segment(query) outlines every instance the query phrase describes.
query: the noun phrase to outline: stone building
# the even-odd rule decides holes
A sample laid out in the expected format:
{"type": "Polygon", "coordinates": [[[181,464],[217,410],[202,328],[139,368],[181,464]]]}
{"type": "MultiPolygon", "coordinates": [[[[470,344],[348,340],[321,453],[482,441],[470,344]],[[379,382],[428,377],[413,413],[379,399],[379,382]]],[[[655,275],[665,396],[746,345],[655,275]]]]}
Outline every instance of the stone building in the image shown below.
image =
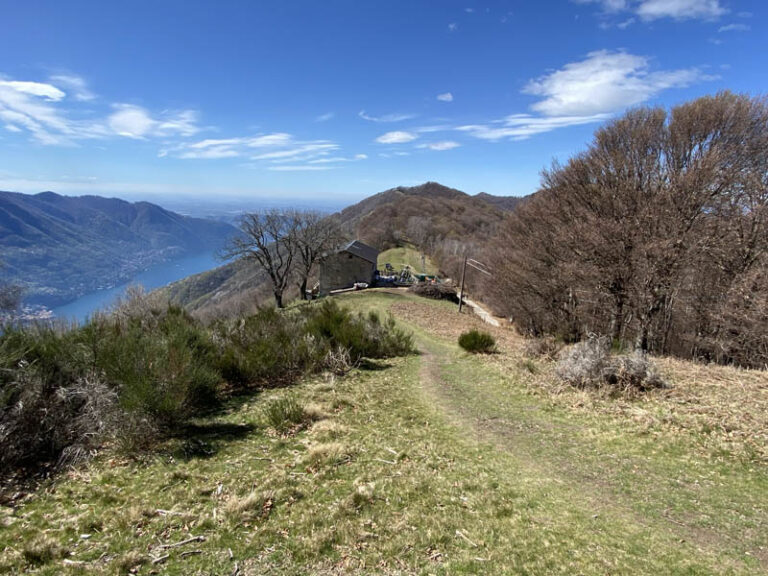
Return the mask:
{"type": "Polygon", "coordinates": [[[378,250],[359,241],[355,240],[333,253],[326,256],[321,260],[319,279],[319,285],[320,294],[327,294],[332,290],[350,288],[356,283],[366,283],[370,284],[373,280],[378,258],[378,250]]]}

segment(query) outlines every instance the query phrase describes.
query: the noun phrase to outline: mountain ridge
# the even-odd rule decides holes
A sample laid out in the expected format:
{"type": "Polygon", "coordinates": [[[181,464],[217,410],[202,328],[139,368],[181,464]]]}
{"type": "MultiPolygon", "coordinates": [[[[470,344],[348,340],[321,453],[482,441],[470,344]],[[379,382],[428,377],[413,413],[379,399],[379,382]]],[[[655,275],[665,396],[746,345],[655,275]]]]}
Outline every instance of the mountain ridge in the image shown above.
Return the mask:
{"type": "Polygon", "coordinates": [[[128,280],[142,269],[174,258],[218,248],[236,230],[228,224],[179,215],[149,202],[129,202],[121,199],[96,196],[65,196],[49,191],[31,195],[14,192],[0,191],[0,246],[2,250],[3,276],[25,287],[25,302],[50,306],[59,305],[91,291],[128,280]]]}
{"type": "MultiPolygon", "coordinates": [[[[357,238],[383,251],[403,243],[429,245],[434,255],[443,244],[454,244],[458,242],[482,241],[488,238],[510,211],[497,205],[513,205],[512,197],[473,196],[433,181],[411,187],[399,186],[377,193],[341,210],[331,216],[339,219],[342,229],[349,239],[357,238]]],[[[173,303],[205,315],[216,316],[269,299],[271,292],[267,284],[267,276],[252,266],[234,262],[218,268],[182,279],[160,290],[158,294],[173,303]]]]}

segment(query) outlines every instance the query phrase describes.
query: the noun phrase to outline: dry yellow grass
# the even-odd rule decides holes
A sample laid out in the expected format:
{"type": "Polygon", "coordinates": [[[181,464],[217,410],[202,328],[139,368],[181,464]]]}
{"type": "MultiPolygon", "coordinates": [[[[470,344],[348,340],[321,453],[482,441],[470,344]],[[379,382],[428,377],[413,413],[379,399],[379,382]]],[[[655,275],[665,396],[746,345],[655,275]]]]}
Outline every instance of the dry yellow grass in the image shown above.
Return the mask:
{"type": "Polygon", "coordinates": [[[321,420],[313,425],[310,430],[311,434],[319,439],[331,440],[332,439],[337,439],[343,436],[349,432],[349,428],[341,423],[331,420],[321,420]]]}
{"type": "Polygon", "coordinates": [[[751,460],[768,461],[768,372],[715,365],[708,365],[671,358],[653,358],[669,387],[640,394],[617,396],[607,389],[580,390],[563,383],[554,375],[554,362],[546,359],[533,360],[526,358],[526,339],[517,334],[511,326],[498,328],[491,326],[468,314],[460,316],[454,310],[427,302],[407,301],[396,303],[390,308],[398,318],[417,325],[430,334],[453,341],[467,328],[478,328],[491,333],[497,341],[500,354],[486,358],[488,362],[497,363],[506,371],[517,372],[531,393],[548,396],[556,404],[580,411],[595,411],[612,415],[625,424],[631,423],[646,431],[662,428],[669,431],[695,435],[709,452],[724,452],[751,460]]]}

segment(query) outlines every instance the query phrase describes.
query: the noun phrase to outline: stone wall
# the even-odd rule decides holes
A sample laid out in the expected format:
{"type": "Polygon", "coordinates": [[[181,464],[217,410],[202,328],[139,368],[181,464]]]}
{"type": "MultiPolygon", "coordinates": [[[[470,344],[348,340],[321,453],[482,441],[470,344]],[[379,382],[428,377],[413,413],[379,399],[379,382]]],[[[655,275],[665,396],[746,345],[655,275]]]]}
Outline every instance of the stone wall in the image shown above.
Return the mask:
{"type": "Polygon", "coordinates": [[[326,294],[332,290],[352,287],[354,283],[359,282],[371,283],[375,269],[375,264],[349,253],[343,252],[329,255],[320,264],[320,270],[319,281],[321,294],[326,294]]]}

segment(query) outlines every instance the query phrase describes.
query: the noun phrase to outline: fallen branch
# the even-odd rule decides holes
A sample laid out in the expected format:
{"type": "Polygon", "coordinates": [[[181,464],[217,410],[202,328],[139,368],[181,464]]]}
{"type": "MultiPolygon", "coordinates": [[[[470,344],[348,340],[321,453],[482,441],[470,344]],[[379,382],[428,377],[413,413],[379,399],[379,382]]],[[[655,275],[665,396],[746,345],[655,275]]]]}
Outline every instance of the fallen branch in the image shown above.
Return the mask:
{"type": "Polygon", "coordinates": [[[187,551],[181,553],[180,556],[182,558],[189,556],[202,554],[202,550],[198,549],[195,550],[187,551]]]}
{"type": "Polygon", "coordinates": [[[456,530],[456,535],[459,536],[467,542],[474,547],[478,547],[478,545],[471,540],[460,530],[456,530]]]}
{"type": "Polygon", "coordinates": [[[165,549],[169,549],[178,547],[194,542],[201,542],[205,541],[205,536],[194,536],[184,540],[176,543],[170,544],[162,544],[159,548],[165,549]]]}
{"type": "Polygon", "coordinates": [[[165,554],[165,555],[155,558],[152,560],[152,564],[154,565],[162,563],[170,557],[170,554],[165,554]]]}

